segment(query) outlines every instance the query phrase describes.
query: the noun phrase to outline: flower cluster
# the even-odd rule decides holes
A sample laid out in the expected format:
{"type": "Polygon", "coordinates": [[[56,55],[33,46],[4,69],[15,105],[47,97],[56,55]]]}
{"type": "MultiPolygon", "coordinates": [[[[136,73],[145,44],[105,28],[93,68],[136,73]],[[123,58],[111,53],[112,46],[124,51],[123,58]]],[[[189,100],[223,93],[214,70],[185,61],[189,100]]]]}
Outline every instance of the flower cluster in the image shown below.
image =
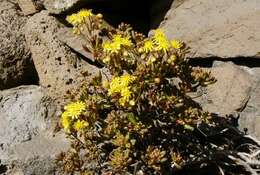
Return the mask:
{"type": "Polygon", "coordinates": [[[108,95],[112,96],[113,95],[118,93],[120,94],[119,103],[121,106],[125,106],[127,104],[134,105],[134,103],[135,103],[133,99],[131,99],[132,97],[132,93],[130,85],[135,79],[135,77],[128,74],[126,74],[119,77],[114,77],[111,82],[109,86],[108,93],[108,95]]]}
{"type": "Polygon", "coordinates": [[[154,31],[154,32],[153,40],[155,47],[156,45],[155,50],[166,52],[168,51],[170,47],[170,43],[166,37],[164,32],[160,29],[158,29],[154,31]]]}
{"type": "Polygon", "coordinates": [[[168,40],[163,30],[157,28],[152,36],[147,37],[135,31],[128,25],[122,24],[116,29],[104,26],[100,15],[93,15],[90,10],[73,15],[67,18],[80,32],[87,40],[85,49],[93,53],[95,59],[108,70],[109,74],[100,75],[82,86],[73,97],[78,96],[81,101],[67,105],[61,117],[62,126],[73,139],[72,150],[63,155],[64,169],[70,174],[139,174],[170,174],[174,174],[176,162],[180,167],[191,160],[189,154],[200,155],[204,146],[195,135],[194,128],[202,123],[207,124],[211,118],[209,113],[202,111],[201,107],[190,98],[187,92],[195,91],[198,85],[205,85],[209,82],[213,82],[214,78],[204,71],[196,70],[190,66],[185,55],[189,50],[183,43],[177,40],[168,40]],[[180,139],[187,139],[184,145],[180,139]],[[84,28],[79,27],[83,21],[84,28]]]}
{"type": "Polygon", "coordinates": [[[78,131],[88,126],[88,124],[85,120],[81,119],[81,115],[83,114],[86,109],[86,104],[83,102],[79,101],[77,102],[71,103],[67,105],[63,108],[66,110],[62,113],[61,119],[61,123],[64,129],[68,132],[69,132],[73,129],[77,131],[78,131]]]}
{"type": "Polygon", "coordinates": [[[169,51],[172,48],[177,49],[177,50],[182,48],[183,46],[183,45],[180,41],[173,39],[175,40],[170,41],[167,39],[165,34],[162,29],[155,29],[153,35],[151,38],[144,40],[143,46],[144,47],[140,48],[139,52],[143,52],[148,53],[153,51],[158,52],[156,51],[161,51],[165,53],[169,51]]]}
{"type": "Polygon", "coordinates": [[[128,47],[132,46],[132,41],[131,43],[130,37],[123,37],[119,34],[115,35],[113,35],[112,41],[108,41],[104,42],[103,47],[105,52],[110,53],[118,53],[122,46],[123,47],[128,47]]]}
{"type": "Polygon", "coordinates": [[[85,24],[87,18],[93,15],[91,10],[83,9],[78,12],[79,13],[73,14],[71,15],[66,18],[67,21],[74,26],[78,26],[84,24],[85,24]]]}

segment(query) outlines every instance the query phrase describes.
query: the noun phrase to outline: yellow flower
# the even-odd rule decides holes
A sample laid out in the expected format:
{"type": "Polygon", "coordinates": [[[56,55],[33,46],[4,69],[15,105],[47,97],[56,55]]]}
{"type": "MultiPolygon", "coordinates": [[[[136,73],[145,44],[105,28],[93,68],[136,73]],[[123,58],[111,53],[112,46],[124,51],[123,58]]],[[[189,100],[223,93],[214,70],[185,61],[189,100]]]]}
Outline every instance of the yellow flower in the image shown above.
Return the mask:
{"type": "Polygon", "coordinates": [[[120,97],[119,102],[122,106],[126,106],[124,105],[129,102],[131,97],[132,92],[130,91],[128,87],[124,87],[121,91],[121,99],[120,97]]]}
{"type": "Polygon", "coordinates": [[[69,132],[72,122],[71,118],[68,113],[68,111],[67,113],[66,111],[62,113],[61,119],[61,123],[63,127],[65,130],[65,131],[69,132]]]}
{"type": "Polygon", "coordinates": [[[105,41],[103,44],[103,50],[108,53],[119,53],[120,49],[121,51],[121,46],[127,46],[129,47],[133,45],[133,44],[130,39],[130,37],[123,37],[119,34],[117,34],[113,36],[112,41],[113,42],[109,41],[105,41]]]}
{"type": "Polygon", "coordinates": [[[78,14],[79,17],[84,18],[91,16],[93,16],[92,10],[90,9],[83,9],[79,11],[78,14]]]}
{"type": "Polygon", "coordinates": [[[108,95],[110,95],[110,96],[115,93],[119,93],[120,92],[122,87],[121,82],[119,77],[114,77],[116,78],[113,78],[109,86],[108,95]]]}
{"type": "Polygon", "coordinates": [[[146,40],[144,43],[143,49],[145,53],[147,53],[153,51],[154,46],[152,40],[146,40]]]}
{"type": "Polygon", "coordinates": [[[117,35],[114,35],[112,40],[113,42],[119,44],[117,45],[130,46],[128,47],[132,46],[132,41],[131,43],[130,37],[123,37],[119,34],[115,34],[117,35]]]}
{"type": "Polygon", "coordinates": [[[88,126],[90,125],[85,121],[83,120],[78,120],[74,123],[73,128],[77,131],[79,131],[87,127],[88,126]]]}
{"type": "Polygon", "coordinates": [[[118,53],[120,50],[121,49],[120,44],[112,42],[106,41],[105,41],[103,45],[103,50],[108,53],[118,53]]]}
{"type": "Polygon", "coordinates": [[[157,46],[156,49],[158,50],[162,50],[163,52],[167,52],[169,50],[170,46],[170,44],[168,40],[167,39],[163,39],[157,42],[157,46]]]}
{"type": "Polygon", "coordinates": [[[125,86],[127,86],[135,80],[137,78],[134,76],[132,76],[128,74],[124,74],[126,75],[122,75],[121,78],[121,83],[125,86]]]}
{"type": "Polygon", "coordinates": [[[161,38],[161,37],[165,38],[165,34],[163,30],[161,29],[157,29],[155,30],[154,31],[154,38],[161,38]]]}
{"type": "Polygon", "coordinates": [[[81,10],[77,13],[75,13],[71,15],[66,18],[67,21],[74,26],[77,26],[86,22],[84,21],[89,17],[93,15],[91,11],[92,10],[83,9],[81,10]]]}
{"type": "Polygon", "coordinates": [[[71,103],[67,105],[64,107],[65,111],[66,112],[67,112],[69,116],[73,119],[78,118],[86,108],[86,104],[83,102],[80,101],[78,102],[71,103]]]}
{"type": "Polygon", "coordinates": [[[166,52],[168,51],[170,47],[170,43],[166,37],[164,33],[161,29],[158,29],[154,31],[153,41],[156,46],[156,50],[160,50],[158,51],[163,50],[161,51],[166,52]]]}
{"type": "Polygon", "coordinates": [[[176,40],[172,40],[171,43],[172,47],[176,49],[180,49],[183,45],[180,41],[176,40]]]}
{"type": "Polygon", "coordinates": [[[129,103],[129,102],[131,99],[132,92],[130,90],[130,86],[129,88],[130,83],[132,83],[135,79],[135,77],[128,74],[126,74],[119,77],[114,77],[111,82],[109,86],[108,93],[110,96],[116,93],[119,93],[121,97],[120,97],[119,101],[120,105],[125,106],[125,104],[129,103]]]}

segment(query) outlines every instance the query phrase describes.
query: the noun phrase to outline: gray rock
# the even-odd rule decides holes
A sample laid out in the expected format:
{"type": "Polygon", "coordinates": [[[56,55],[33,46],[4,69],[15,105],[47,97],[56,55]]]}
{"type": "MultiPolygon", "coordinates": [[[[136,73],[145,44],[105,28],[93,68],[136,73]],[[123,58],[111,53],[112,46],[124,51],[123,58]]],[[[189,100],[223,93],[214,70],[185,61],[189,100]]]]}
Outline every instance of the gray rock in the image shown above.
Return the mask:
{"type": "Polygon", "coordinates": [[[23,33],[23,29],[26,22],[26,18],[21,15],[14,4],[6,0],[1,0],[0,3],[0,63],[0,90],[5,89],[24,84],[30,84],[34,83],[34,79],[36,76],[33,64],[30,58],[30,54],[29,50],[26,46],[25,39],[23,33]]]}
{"type": "Polygon", "coordinates": [[[50,134],[43,133],[37,136],[30,141],[19,144],[9,148],[6,155],[8,158],[7,165],[13,165],[8,169],[8,174],[13,174],[18,173],[26,175],[36,174],[35,175],[41,174],[46,175],[61,174],[63,173],[59,173],[61,170],[55,162],[56,156],[62,152],[69,149],[69,143],[64,134],[60,133],[54,136],[50,134]]]}
{"type": "Polygon", "coordinates": [[[215,67],[209,69],[208,71],[211,71],[212,75],[217,79],[217,82],[208,86],[200,91],[201,97],[194,99],[202,105],[203,109],[210,112],[219,114],[223,116],[231,114],[235,112],[241,112],[244,108],[249,99],[251,91],[252,84],[254,84],[254,78],[247,72],[236,65],[231,63],[223,63],[215,67]]]}
{"type": "Polygon", "coordinates": [[[164,29],[170,39],[179,39],[185,42],[191,47],[191,51],[188,57],[195,58],[201,58],[214,57],[223,58],[246,57],[250,57],[259,58],[260,56],[259,52],[260,44],[260,12],[260,1],[256,0],[217,0],[213,1],[203,0],[185,0],[180,6],[172,8],[165,17],[166,19],[161,23],[160,27],[164,29]]]}
{"type": "Polygon", "coordinates": [[[63,27],[63,28],[58,31],[57,34],[58,39],[61,41],[76,52],[80,54],[86,58],[94,62],[95,61],[92,53],[86,51],[83,47],[86,43],[86,42],[83,37],[73,34],[72,29],[72,28],[63,27]]]}
{"type": "Polygon", "coordinates": [[[259,76],[260,72],[260,68],[258,67],[253,67],[243,66],[251,75],[251,76],[255,78],[255,79],[254,83],[250,84],[252,85],[252,90],[249,101],[248,102],[244,110],[240,113],[239,123],[239,127],[242,131],[245,128],[247,128],[249,134],[253,136],[254,136],[260,140],[260,78],[259,76]]]}
{"type": "Polygon", "coordinates": [[[20,7],[24,15],[31,15],[37,12],[37,8],[36,5],[33,0],[18,0],[19,7],[20,7]]]}
{"type": "Polygon", "coordinates": [[[186,1],[188,0],[173,0],[172,5],[173,10],[174,9],[177,8],[181,5],[186,1]]]}
{"type": "MultiPolygon", "coordinates": [[[[68,11],[74,8],[75,7],[89,3],[98,1],[102,1],[100,0],[44,0],[44,5],[45,7],[50,13],[55,14],[60,14],[68,11]]],[[[79,8],[80,10],[80,7],[79,8]]]]}
{"type": "Polygon", "coordinates": [[[45,8],[50,12],[55,14],[59,14],[69,9],[75,5],[75,4],[80,2],[82,0],[45,0],[44,3],[45,8]]]}
{"type": "Polygon", "coordinates": [[[45,118],[48,116],[53,117],[55,110],[50,102],[50,98],[45,95],[46,91],[41,88],[36,86],[31,86],[25,87],[21,87],[15,88],[9,90],[5,90],[0,92],[0,116],[1,120],[0,127],[1,128],[0,133],[1,140],[0,143],[4,148],[17,143],[24,142],[30,140],[34,136],[38,134],[42,130],[46,130],[49,126],[49,122],[50,118],[45,118]]]}
{"type": "Polygon", "coordinates": [[[35,66],[38,73],[40,85],[48,88],[51,96],[54,97],[63,97],[67,91],[76,88],[80,85],[90,77],[87,78],[82,75],[82,72],[87,72],[90,74],[95,75],[99,70],[98,68],[88,63],[73,53],[71,49],[58,39],[57,35],[58,31],[64,27],[64,26],[57,21],[54,17],[48,15],[48,11],[41,11],[40,13],[36,14],[28,20],[28,22],[26,25],[26,30],[25,34],[27,43],[30,48],[35,66]]]}
{"type": "Polygon", "coordinates": [[[57,108],[53,100],[46,95],[46,90],[37,86],[21,86],[16,88],[5,90],[0,92],[0,117],[1,121],[0,126],[0,159],[0,163],[9,167],[10,174],[16,174],[13,172],[19,171],[25,174],[52,174],[55,170],[54,166],[55,166],[54,162],[55,156],[64,150],[68,149],[68,144],[63,133],[58,133],[54,138],[53,135],[52,130],[55,119],[57,108]]]}

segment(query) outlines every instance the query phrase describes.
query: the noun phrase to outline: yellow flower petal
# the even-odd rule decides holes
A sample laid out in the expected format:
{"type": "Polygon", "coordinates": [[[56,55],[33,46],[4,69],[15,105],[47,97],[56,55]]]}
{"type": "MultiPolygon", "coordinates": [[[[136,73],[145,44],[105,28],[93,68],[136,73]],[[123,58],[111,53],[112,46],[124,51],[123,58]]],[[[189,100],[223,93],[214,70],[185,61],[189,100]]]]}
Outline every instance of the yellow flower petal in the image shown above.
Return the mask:
{"type": "Polygon", "coordinates": [[[90,125],[85,121],[83,120],[78,120],[74,123],[73,128],[77,131],[79,131],[87,127],[88,126],[90,125]]]}
{"type": "Polygon", "coordinates": [[[146,40],[144,43],[143,49],[145,53],[147,53],[153,51],[154,47],[154,45],[152,41],[153,40],[146,40]]]}
{"type": "Polygon", "coordinates": [[[180,41],[176,40],[172,40],[171,42],[171,46],[176,49],[180,49],[183,45],[180,41]]]}
{"type": "Polygon", "coordinates": [[[93,15],[92,12],[92,10],[83,9],[81,10],[77,13],[75,13],[71,15],[66,18],[67,21],[74,26],[77,26],[86,22],[84,21],[89,17],[93,15]]]}
{"type": "Polygon", "coordinates": [[[170,47],[170,43],[166,37],[164,33],[161,29],[158,29],[154,31],[153,41],[155,46],[156,44],[156,50],[166,52],[168,51],[170,47]]]}
{"type": "Polygon", "coordinates": [[[67,114],[69,113],[65,111],[65,113],[64,111],[61,117],[61,123],[63,127],[65,130],[65,131],[69,132],[71,125],[71,121],[72,123],[71,117],[67,114]]]}
{"type": "Polygon", "coordinates": [[[83,102],[80,101],[78,102],[71,103],[65,106],[64,108],[68,114],[72,119],[78,118],[85,110],[86,108],[86,104],[83,102]]]}

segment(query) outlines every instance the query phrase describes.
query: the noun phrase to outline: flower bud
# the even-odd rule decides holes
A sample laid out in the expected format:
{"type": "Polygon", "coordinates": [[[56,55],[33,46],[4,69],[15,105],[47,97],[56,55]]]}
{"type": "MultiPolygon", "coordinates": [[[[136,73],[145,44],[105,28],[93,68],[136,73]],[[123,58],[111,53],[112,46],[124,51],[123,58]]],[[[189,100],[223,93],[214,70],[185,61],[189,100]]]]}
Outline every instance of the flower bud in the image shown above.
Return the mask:
{"type": "Polygon", "coordinates": [[[150,59],[152,63],[156,61],[156,58],[155,57],[151,57],[150,59]]]}
{"type": "Polygon", "coordinates": [[[135,105],[135,101],[134,100],[130,100],[129,103],[132,107],[133,106],[135,105]]]}
{"type": "Polygon", "coordinates": [[[127,57],[129,55],[127,51],[124,51],[123,54],[123,56],[127,57]]]}
{"type": "Polygon", "coordinates": [[[143,48],[139,48],[138,51],[140,53],[144,52],[143,51],[143,48]]]}
{"type": "Polygon", "coordinates": [[[161,79],[157,77],[157,78],[154,79],[154,81],[156,84],[160,84],[161,80],[161,79]]]}
{"type": "Polygon", "coordinates": [[[103,17],[103,15],[99,13],[96,15],[97,18],[102,19],[103,17]]]}

